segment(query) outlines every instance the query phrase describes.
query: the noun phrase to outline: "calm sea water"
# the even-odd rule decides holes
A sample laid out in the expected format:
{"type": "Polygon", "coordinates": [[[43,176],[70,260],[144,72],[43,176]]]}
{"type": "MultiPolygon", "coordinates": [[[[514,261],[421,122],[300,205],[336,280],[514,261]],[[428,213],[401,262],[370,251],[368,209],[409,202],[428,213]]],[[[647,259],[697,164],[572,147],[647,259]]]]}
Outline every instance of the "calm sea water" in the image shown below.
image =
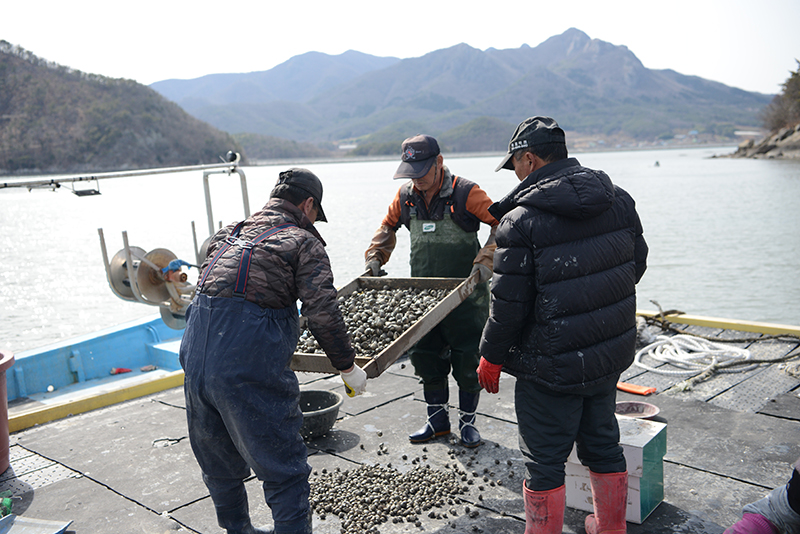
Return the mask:
{"type": "MultiPolygon", "coordinates": [[[[800,162],[710,158],[734,151],[731,147],[573,154],[585,165],[604,170],[635,198],[650,249],[648,269],[638,288],[638,309],[655,310],[654,299],[666,310],[676,308],[690,314],[800,325],[800,285],[797,280],[800,261],[800,162]]],[[[106,281],[97,229],[103,228],[110,258],[122,247],[122,231],[128,231],[129,243],[148,251],[162,247],[193,263],[191,221],[195,221],[201,241],[208,232],[201,171],[157,177],[124,178],[100,181],[100,196],[78,197],[65,191],[0,190],[0,346],[19,352],[158,312],[157,308],[120,300],[113,295],[106,281]]],[[[327,242],[337,286],[341,286],[363,272],[363,252],[401,182],[391,180],[397,160],[350,163],[304,164],[322,178],[325,188],[323,204],[330,223],[317,225],[327,242]]],[[[444,158],[453,172],[479,183],[496,200],[518,183],[512,171],[493,172],[500,156],[444,158]]],[[[215,221],[228,222],[244,218],[238,176],[214,175],[211,180],[215,221]]],[[[291,165],[245,167],[252,212],[265,203],[279,171],[291,165]]],[[[408,233],[401,229],[396,250],[386,269],[391,276],[408,277],[408,233]]],[[[483,243],[489,231],[482,230],[480,237],[483,243]]]]}

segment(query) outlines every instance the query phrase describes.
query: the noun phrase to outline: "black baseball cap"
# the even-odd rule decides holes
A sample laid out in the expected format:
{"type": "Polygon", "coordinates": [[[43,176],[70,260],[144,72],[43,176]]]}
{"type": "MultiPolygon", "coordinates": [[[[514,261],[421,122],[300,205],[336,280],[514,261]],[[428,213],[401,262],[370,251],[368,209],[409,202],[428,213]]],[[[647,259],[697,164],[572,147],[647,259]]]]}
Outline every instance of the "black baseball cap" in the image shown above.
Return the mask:
{"type": "Polygon", "coordinates": [[[496,172],[502,169],[515,170],[511,158],[516,151],[538,145],[553,143],[565,143],[565,133],[558,125],[555,120],[549,117],[536,116],[527,119],[518,125],[509,143],[508,152],[500,164],[495,170],[496,172]]]}
{"type": "Polygon", "coordinates": [[[302,168],[292,168],[280,173],[278,181],[276,185],[284,184],[291,185],[298,188],[311,195],[315,200],[319,208],[317,214],[316,221],[328,222],[324,213],[321,202],[323,194],[323,188],[321,182],[317,176],[309,170],[302,168]]]}
{"type": "Polygon", "coordinates": [[[426,175],[440,153],[439,145],[435,138],[427,135],[418,134],[405,140],[402,145],[402,162],[398,168],[394,175],[394,179],[417,179],[426,175]]]}

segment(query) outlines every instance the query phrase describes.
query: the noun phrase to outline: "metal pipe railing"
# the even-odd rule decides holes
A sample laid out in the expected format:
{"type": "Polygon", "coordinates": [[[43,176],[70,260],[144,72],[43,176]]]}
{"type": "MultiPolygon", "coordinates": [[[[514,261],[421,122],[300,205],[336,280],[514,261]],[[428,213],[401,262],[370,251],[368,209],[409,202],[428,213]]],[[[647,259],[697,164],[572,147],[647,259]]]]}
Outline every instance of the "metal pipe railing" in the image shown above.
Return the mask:
{"type": "Polygon", "coordinates": [[[24,187],[29,189],[50,187],[57,188],[62,184],[93,181],[104,179],[119,178],[183,172],[189,171],[219,169],[223,173],[226,168],[228,173],[237,172],[238,164],[240,158],[238,154],[234,154],[235,160],[223,163],[159,168],[86,174],[44,179],[28,180],[23,179],[4,182],[0,182],[0,188],[24,187]]]}

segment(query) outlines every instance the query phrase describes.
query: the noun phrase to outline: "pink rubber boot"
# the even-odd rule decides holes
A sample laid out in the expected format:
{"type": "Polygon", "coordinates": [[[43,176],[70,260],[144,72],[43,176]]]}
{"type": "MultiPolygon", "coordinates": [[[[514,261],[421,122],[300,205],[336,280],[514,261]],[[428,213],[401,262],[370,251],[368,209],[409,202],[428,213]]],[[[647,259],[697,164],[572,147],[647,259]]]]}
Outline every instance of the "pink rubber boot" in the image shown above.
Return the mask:
{"type": "Polygon", "coordinates": [[[626,515],[628,480],[627,472],[602,474],[595,473],[590,471],[590,474],[594,512],[585,519],[585,527],[587,534],[626,534],[626,515]]]}
{"type": "Polygon", "coordinates": [[[528,489],[523,481],[523,488],[526,524],[525,534],[561,534],[562,530],[565,508],[565,500],[566,490],[564,485],[554,489],[545,491],[536,491],[528,489]]]}

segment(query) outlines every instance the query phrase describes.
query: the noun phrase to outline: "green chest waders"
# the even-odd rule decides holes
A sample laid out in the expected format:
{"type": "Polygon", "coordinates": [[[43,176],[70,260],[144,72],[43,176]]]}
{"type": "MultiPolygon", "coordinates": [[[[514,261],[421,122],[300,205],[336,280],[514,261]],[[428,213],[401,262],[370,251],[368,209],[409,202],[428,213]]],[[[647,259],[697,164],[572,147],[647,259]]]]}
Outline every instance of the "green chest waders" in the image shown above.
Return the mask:
{"type": "MultiPolygon", "coordinates": [[[[472,448],[481,444],[481,437],[475,425],[480,386],[477,381],[478,348],[483,328],[489,313],[489,299],[487,283],[477,284],[473,293],[409,351],[410,359],[423,384],[428,416],[425,426],[409,436],[410,441],[420,443],[451,432],[447,408],[449,395],[448,378],[451,369],[459,388],[459,427],[462,445],[472,448]]],[[[456,225],[447,211],[441,221],[419,221],[412,209],[410,224],[411,244],[411,273],[413,277],[468,277],[472,269],[472,262],[480,249],[476,232],[466,232],[456,225]]]]}
{"type": "MultiPolygon", "coordinates": [[[[453,374],[461,389],[470,392],[480,391],[476,371],[479,360],[478,348],[481,334],[489,313],[489,295],[487,283],[477,284],[474,292],[408,352],[417,373],[421,378],[426,390],[442,389],[446,388],[451,365],[453,374]],[[450,357],[448,362],[447,355],[448,345],[450,357]]],[[[480,249],[476,232],[466,232],[453,221],[447,210],[442,221],[419,220],[412,208],[410,223],[411,252],[410,263],[412,277],[449,277],[466,278],[472,270],[474,260],[480,249]]]]}

